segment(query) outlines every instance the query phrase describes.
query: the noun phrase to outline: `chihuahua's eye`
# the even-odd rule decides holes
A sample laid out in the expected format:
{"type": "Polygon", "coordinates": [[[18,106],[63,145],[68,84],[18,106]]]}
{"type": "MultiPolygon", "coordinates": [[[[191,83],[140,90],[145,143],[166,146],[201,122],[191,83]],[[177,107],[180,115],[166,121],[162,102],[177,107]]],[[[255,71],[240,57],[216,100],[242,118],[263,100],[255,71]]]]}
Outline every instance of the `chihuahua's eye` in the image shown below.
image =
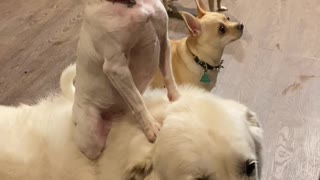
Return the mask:
{"type": "Polygon", "coordinates": [[[246,163],[245,174],[248,176],[252,176],[254,174],[256,167],[256,161],[254,160],[247,160],[246,163]]]}
{"type": "Polygon", "coordinates": [[[224,25],[220,25],[219,30],[219,31],[221,34],[225,34],[226,32],[226,27],[224,25]]]}
{"type": "Polygon", "coordinates": [[[228,17],[227,16],[227,20],[230,21],[230,18],[228,17]]]}

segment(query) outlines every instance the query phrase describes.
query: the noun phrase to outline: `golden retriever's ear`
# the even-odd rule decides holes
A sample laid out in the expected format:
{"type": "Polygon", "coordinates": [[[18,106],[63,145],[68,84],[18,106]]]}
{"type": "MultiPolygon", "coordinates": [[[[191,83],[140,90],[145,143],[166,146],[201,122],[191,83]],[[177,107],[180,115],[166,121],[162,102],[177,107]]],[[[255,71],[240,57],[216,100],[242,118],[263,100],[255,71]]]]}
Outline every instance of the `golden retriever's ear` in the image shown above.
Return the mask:
{"type": "Polygon", "coordinates": [[[203,4],[202,0],[195,0],[195,1],[197,8],[197,17],[200,18],[204,16],[208,10],[204,3],[203,4]]]}
{"type": "Polygon", "coordinates": [[[152,162],[152,158],[150,157],[146,157],[145,159],[141,160],[141,161],[134,164],[129,165],[125,173],[125,180],[143,180],[151,173],[153,169],[152,162]]]}
{"type": "Polygon", "coordinates": [[[257,117],[255,113],[249,110],[247,110],[246,117],[246,119],[249,125],[250,134],[254,141],[256,154],[258,159],[258,175],[260,180],[262,165],[262,160],[263,162],[262,155],[262,150],[263,146],[262,145],[263,135],[263,131],[257,117]]]}
{"type": "Polygon", "coordinates": [[[247,110],[246,118],[247,122],[249,125],[250,132],[252,135],[254,140],[261,146],[263,137],[263,131],[259,122],[255,113],[249,110],[247,110]]]}
{"type": "Polygon", "coordinates": [[[251,126],[260,127],[260,124],[257,118],[256,113],[255,113],[252,111],[248,109],[246,113],[246,118],[248,122],[251,126]]]}
{"type": "Polygon", "coordinates": [[[201,31],[201,25],[199,19],[195,17],[191,14],[187,12],[181,11],[179,12],[182,17],[183,18],[186,25],[189,31],[192,36],[196,36],[200,35],[201,31]]]}

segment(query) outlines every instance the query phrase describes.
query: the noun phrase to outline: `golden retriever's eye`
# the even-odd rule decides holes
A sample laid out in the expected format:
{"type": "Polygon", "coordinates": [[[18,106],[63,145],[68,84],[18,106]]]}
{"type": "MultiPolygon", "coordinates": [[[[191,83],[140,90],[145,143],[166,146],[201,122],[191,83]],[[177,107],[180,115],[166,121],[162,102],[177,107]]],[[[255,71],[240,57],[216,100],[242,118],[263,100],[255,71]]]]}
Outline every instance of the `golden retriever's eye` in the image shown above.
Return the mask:
{"type": "Polygon", "coordinates": [[[227,16],[227,20],[230,21],[230,18],[228,17],[227,16]]]}
{"type": "Polygon", "coordinates": [[[247,176],[251,176],[254,175],[256,167],[256,161],[254,160],[247,160],[246,162],[245,173],[247,176]]]}
{"type": "Polygon", "coordinates": [[[226,32],[226,27],[224,25],[220,25],[219,30],[219,31],[221,34],[225,34],[226,32]]]}

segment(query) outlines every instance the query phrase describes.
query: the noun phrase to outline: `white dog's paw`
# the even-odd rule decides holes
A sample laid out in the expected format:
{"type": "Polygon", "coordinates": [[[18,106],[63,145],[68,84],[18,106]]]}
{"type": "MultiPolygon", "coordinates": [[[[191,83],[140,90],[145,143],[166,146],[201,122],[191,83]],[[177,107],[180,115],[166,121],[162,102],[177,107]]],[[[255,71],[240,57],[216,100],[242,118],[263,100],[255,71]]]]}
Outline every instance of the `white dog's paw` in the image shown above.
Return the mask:
{"type": "Polygon", "coordinates": [[[176,90],[168,91],[167,97],[168,96],[169,101],[173,102],[174,101],[178,100],[181,95],[180,95],[179,91],[175,89],[176,90]]]}
{"type": "Polygon", "coordinates": [[[150,142],[154,142],[156,140],[157,136],[160,131],[161,125],[160,123],[154,120],[152,120],[149,125],[146,125],[144,129],[144,132],[147,138],[150,142]]]}

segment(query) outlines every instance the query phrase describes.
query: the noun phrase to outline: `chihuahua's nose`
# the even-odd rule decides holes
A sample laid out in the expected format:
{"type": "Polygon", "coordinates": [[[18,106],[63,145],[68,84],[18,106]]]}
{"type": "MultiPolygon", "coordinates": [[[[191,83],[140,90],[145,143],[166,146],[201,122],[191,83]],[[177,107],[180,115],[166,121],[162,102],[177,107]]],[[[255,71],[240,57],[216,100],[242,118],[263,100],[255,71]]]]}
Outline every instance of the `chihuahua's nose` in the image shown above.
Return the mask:
{"type": "Polygon", "coordinates": [[[243,30],[244,29],[244,25],[241,23],[240,22],[237,26],[238,31],[239,30],[243,30]]]}

